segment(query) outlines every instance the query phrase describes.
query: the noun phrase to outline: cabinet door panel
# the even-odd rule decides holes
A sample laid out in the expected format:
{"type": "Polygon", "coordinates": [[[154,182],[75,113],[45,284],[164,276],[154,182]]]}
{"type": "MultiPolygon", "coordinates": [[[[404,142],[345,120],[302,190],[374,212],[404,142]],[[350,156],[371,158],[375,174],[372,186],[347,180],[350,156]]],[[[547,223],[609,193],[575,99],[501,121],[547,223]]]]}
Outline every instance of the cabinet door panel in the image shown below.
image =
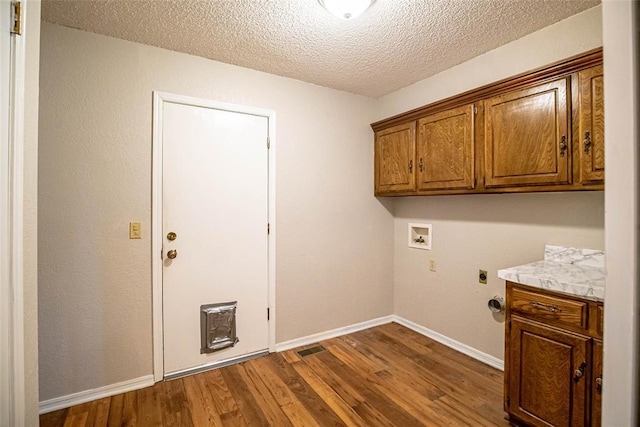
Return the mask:
{"type": "Polygon", "coordinates": [[[567,78],[498,96],[486,101],[485,136],[485,159],[486,171],[485,186],[490,187],[532,185],[565,184],[571,182],[570,165],[571,153],[568,114],[569,103],[567,92],[567,78]]]}
{"type": "Polygon", "coordinates": [[[419,190],[440,189],[455,189],[464,188],[469,189],[474,187],[474,139],[473,135],[474,121],[473,104],[428,116],[418,121],[418,141],[417,154],[418,162],[417,169],[419,190]]]}
{"type": "Polygon", "coordinates": [[[593,375],[591,397],[592,395],[591,410],[591,427],[600,427],[601,425],[602,409],[601,411],[602,403],[602,384],[603,378],[602,374],[603,370],[603,342],[600,340],[593,340],[593,375]]]}
{"type": "Polygon", "coordinates": [[[580,153],[580,177],[582,183],[591,183],[604,180],[604,149],[604,99],[603,68],[601,65],[579,72],[579,95],[580,99],[579,124],[581,142],[580,153]]]}
{"type": "Polygon", "coordinates": [[[586,385],[589,369],[587,356],[590,338],[569,333],[515,316],[511,317],[509,380],[507,384],[509,412],[530,425],[572,426],[577,427],[586,425],[586,385]],[[582,376],[576,379],[575,372],[581,368],[583,372],[582,376]]]}
{"type": "Polygon", "coordinates": [[[415,121],[407,124],[397,126],[377,132],[375,140],[375,190],[376,194],[380,193],[391,192],[411,191],[415,189],[415,121]]]}

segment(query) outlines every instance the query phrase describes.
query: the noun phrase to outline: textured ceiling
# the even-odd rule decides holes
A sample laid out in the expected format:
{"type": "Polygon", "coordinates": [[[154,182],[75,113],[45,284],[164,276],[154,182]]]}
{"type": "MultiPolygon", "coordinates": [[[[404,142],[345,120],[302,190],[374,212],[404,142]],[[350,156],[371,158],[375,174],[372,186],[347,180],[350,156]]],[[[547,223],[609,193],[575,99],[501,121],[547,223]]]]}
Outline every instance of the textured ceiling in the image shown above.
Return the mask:
{"type": "Polygon", "coordinates": [[[353,21],[338,20],[313,0],[45,0],[42,8],[44,21],[195,55],[372,97],[378,97],[430,76],[525,35],[597,5],[600,0],[377,0],[369,11],[353,21]]]}

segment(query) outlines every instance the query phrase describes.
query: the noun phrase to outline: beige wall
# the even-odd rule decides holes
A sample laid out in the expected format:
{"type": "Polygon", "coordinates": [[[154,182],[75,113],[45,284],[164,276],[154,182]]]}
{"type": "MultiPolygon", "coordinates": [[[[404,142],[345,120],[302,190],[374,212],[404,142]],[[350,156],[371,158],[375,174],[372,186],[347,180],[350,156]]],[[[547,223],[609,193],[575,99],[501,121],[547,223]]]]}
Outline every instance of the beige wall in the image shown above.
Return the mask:
{"type": "MultiPolygon", "coordinates": [[[[496,357],[503,359],[503,316],[492,316],[486,305],[493,295],[504,295],[504,282],[496,277],[498,269],[541,259],[545,243],[601,249],[604,245],[604,192],[586,193],[456,196],[443,196],[399,199],[395,201],[395,242],[394,287],[395,314],[496,357]],[[407,248],[407,222],[433,223],[433,250],[427,251],[407,248]],[[489,279],[487,286],[478,283],[478,269],[488,270],[489,279]],[[429,271],[429,259],[435,259],[437,266],[435,273],[429,271]]],[[[601,46],[601,7],[598,6],[459,65],[437,75],[379,99],[378,118],[384,118],[537,67],[601,46]]]]}
{"type": "Polygon", "coordinates": [[[395,245],[394,292],[395,314],[498,358],[503,359],[504,333],[504,316],[493,316],[487,307],[487,300],[496,295],[504,296],[505,281],[497,278],[497,270],[542,259],[545,244],[564,245],[599,249],[603,248],[603,193],[582,193],[573,194],[563,193],[487,195],[469,196],[435,196],[427,199],[411,198],[395,202],[395,245]],[[431,251],[408,248],[407,226],[408,222],[425,222],[433,225],[433,247],[431,251]],[[478,283],[478,269],[488,270],[488,281],[486,285],[478,283]],[[436,273],[429,270],[429,260],[436,260],[436,273]]]}
{"type": "Polygon", "coordinates": [[[40,51],[40,1],[28,1],[26,5],[25,38],[26,48],[25,93],[24,142],[24,248],[24,306],[25,394],[26,398],[25,413],[25,426],[38,426],[38,320],[37,291],[38,287],[37,268],[37,215],[38,204],[37,200],[38,132],[39,63],[40,51]]]}
{"type": "Polygon", "coordinates": [[[374,117],[374,101],[368,98],[169,51],[43,23],[42,29],[40,113],[39,236],[40,400],[44,400],[152,374],[150,231],[152,90],[157,90],[276,110],[277,121],[277,341],[280,342],[392,314],[393,215],[373,196],[373,135],[368,125],[374,117]],[[128,221],[142,221],[143,240],[128,240],[128,221]]]}

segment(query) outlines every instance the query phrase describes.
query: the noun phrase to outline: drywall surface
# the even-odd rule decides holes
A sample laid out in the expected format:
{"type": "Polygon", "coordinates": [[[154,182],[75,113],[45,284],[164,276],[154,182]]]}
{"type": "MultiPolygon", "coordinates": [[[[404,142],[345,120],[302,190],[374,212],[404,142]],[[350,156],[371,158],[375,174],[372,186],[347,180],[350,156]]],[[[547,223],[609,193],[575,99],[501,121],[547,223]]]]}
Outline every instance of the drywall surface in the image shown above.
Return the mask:
{"type": "Polygon", "coordinates": [[[25,9],[25,29],[24,34],[26,46],[25,83],[24,149],[23,214],[23,238],[24,328],[25,405],[24,426],[35,426],[39,424],[38,391],[38,316],[37,295],[38,285],[37,244],[38,194],[37,190],[38,156],[38,108],[39,86],[40,28],[40,9],[41,5],[39,1],[27,1],[25,9]]]}
{"type": "Polygon", "coordinates": [[[395,208],[395,314],[419,324],[502,360],[504,348],[504,315],[492,315],[487,306],[488,300],[496,295],[505,296],[505,281],[497,278],[497,270],[543,259],[544,244],[563,245],[599,249],[603,248],[604,199],[602,192],[575,193],[512,194],[465,196],[434,196],[426,199],[414,197],[397,201],[395,208]],[[408,225],[411,221],[433,224],[432,250],[408,248],[408,225]],[[488,284],[478,284],[479,269],[488,270],[488,284]],[[430,271],[429,260],[436,262],[436,272],[430,271]]]}
{"type": "Polygon", "coordinates": [[[40,400],[45,400],[148,375],[152,373],[151,258],[150,248],[152,94],[154,90],[276,110],[277,199],[277,342],[284,341],[392,314],[393,214],[373,197],[373,135],[368,125],[374,118],[374,103],[372,99],[170,51],[43,23],[41,52],[39,218],[40,400]],[[142,240],[128,240],[128,221],[142,221],[142,240]]]}
{"type": "MultiPolygon", "coordinates": [[[[503,358],[503,316],[492,316],[486,306],[488,299],[495,295],[504,295],[504,281],[496,278],[498,269],[542,259],[545,243],[604,249],[604,192],[587,193],[451,196],[400,198],[395,201],[395,238],[394,301],[396,314],[498,358],[503,358]],[[433,251],[426,251],[407,248],[407,222],[433,223],[433,251]],[[478,284],[478,269],[488,270],[489,281],[487,285],[478,284]],[[429,259],[436,260],[437,269],[435,273],[429,271],[429,259]]],[[[380,119],[444,98],[601,46],[601,10],[600,6],[565,20],[394,93],[379,99],[378,115],[380,119]]]]}
{"type": "Polygon", "coordinates": [[[639,400],[640,296],[638,285],[640,281],[639,258],[639,211],[640,121],[640,68],[638,63],[640,51],[640,9],[637,2],[616,0],[603,3],[605,110],[606,168],[607,172],[605,206],[607,282],[605,292],[606,304],[604,326],[604,361],[603,426],[637,426],[640,422],[638,407],[639,400]]]}

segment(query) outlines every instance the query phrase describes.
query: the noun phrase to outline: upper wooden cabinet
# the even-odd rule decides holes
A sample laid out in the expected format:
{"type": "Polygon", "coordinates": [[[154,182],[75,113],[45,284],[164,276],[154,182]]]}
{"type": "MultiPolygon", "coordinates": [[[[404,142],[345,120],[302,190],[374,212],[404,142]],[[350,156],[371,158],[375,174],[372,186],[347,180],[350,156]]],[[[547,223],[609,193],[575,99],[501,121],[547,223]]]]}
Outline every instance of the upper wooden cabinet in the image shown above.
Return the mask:
{"type": "Polygon", "coordinates": [[[570,182],[570,160],[571,155],[570,140],[570,101],[567,94],[568,79],[564,78],[552,82],[511,92],[485,100],[485,187],[565,184],[570,182]]]}
{"type": "Polygon", "coordinates": [[[415,176],[414,172],[415,154],[415,122],[412,122],[392,127],[376,133],[375,140],[375,193],[390,193],[414,190],[415,186],[415,176]]]}
{"type": "Polygon", "coordinates": [[[417,152],[418,190],[474,188],[474,105],[468,105],[427,116],[418,121],[417,152]]]}
{"type": "Polygon", "coordinates": [[[579,150],[580,154],[580,183],[604,181],[604,100],[603,67],[599,65],[580,72],[578,77],[579,83],[579,134],[582,143],[579,150]]]}
{"type": "Polygon", "coordinates": [[[380,196],[401,196],[480,193],[604,190],[604,131],[602,49],[592,51],[422,107],[372,124],[375,135],[375,195],[380,196]]]}

